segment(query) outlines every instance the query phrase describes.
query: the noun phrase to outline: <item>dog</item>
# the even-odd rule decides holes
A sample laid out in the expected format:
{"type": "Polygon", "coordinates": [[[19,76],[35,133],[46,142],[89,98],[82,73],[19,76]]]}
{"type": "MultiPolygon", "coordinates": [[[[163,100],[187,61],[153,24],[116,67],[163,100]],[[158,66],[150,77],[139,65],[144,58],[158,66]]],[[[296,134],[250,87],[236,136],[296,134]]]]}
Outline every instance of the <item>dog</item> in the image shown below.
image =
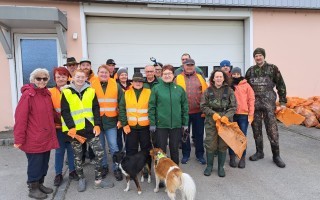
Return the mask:
{"type": "Polygon", "coordinates": [[[196,189],[195,183],[190,175],[183,173],[179,166],[170,159],[166,155],[160,148],[155,148],[150,150],[150,154],[153,160],[154,164],[154,169],[156,181],[156,187],[154,188],[154,192],[159,192],[159,182],[164,180],[166,187],[166,191],[170,199],[174,200],[176,195],[175,194],[177,189],[181,190],[182,195],[182,199],[193,200],[195,199],[196,189]]]}
{"type": "Polygon", "coordinates": [[[145,166],[148,172],[148,183],[151,183],[151,163],[152,161],[150,156],[147,152],[143,151],[141,151],[131,156],[125,155],[125,153],[123,152],[115,152],[113,156],[113,161],[116,165],[126,177],[127,186],[124,190],[125,192],[129,191],[130,181],[130,179],[133,179],[137,188],[138,192],[138,195],[142,193],[140,184],[138,180],[138,175],[140,171],[141,173],[141,182],[144,182],[144,178],[142,172],[142,170],[145,166]]]}

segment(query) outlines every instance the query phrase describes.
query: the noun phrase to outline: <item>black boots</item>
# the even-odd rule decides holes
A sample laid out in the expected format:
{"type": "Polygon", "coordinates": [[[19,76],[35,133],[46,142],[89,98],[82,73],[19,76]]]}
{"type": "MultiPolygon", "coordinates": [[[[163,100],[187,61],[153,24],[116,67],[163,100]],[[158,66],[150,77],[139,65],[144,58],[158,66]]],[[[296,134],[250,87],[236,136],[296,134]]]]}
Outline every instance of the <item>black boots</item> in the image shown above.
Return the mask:
{"type": "Polygon", "coordinates": [[[235,158],[236,160],[235,156],[236,157],[235,155],[228,155],[230,156],[230,160],[229,163],[230,167],[235,168],[236,167],[236,163],[235,158]]]}
{"type": "Polygon", "coordinates": [[[271,146],[272,151],[273,155],[273,161],[278,167],[283,168],[286,166],[284,162],[282,160],[280,156],[279,146],[271,146]]]}
{"type": "Polygon", "coordinates": [[[28,183],[29,191],[29,195],[27,195],[31,198],[38,199],[46,199],[48,197],[47,194],[43,193],[40,189],[40,187],[39,189],[40,185],[39,182],[31,182],[33,183],[28,183]]]}
{"type": "Polygon", "coordinates": [[[243,155],[240,160],[238,164],[238,168],[245,168],[245,156],[243,155]]]}
{"type": "Polygon", "coordinates": [[[214,157],[214,153],[207,153],[209,152],[206,153],[207,157],[207,166],[204,172],[205,177],[206,176],[210,176],[213,168],[214,157]]]}
{"type": "Polygon", "coordinates": [[[224,162],[225,164],[226,156],[226,151],[223,152],[219,151],[218,152],[218,173],[219,177],[225,177],[224,162]]]}
{"type": "Polygon", "coordinates": [[[256,153],[249,157],[250,160],[252,161],[256,161],[260,159],[263,159],[264,158],[263,147],[263,141],[255,141],[256,145],[256,153]]]}

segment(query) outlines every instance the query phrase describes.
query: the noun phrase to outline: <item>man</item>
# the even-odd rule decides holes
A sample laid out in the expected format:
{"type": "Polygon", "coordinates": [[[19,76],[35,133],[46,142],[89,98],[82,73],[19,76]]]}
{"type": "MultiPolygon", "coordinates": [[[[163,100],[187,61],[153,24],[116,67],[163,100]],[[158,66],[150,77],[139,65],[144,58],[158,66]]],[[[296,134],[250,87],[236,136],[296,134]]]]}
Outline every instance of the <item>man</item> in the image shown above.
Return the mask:
{"type": "MultiPolygon", "coordinates": [[[[182,65],[177,69],[175,70],[174,75],[175,77],[182,73],[184,68],[183,65],[184,67],[184,63],[187,59],[191,59],[191,57],[188,53],[184,53],[181,57],[181,61],[182,65]]],[[[198,67],[195,67],[196,73],[200,74],[205,80],[205,78],[203,71],[198,67]]]]}
{"type": "MultiPolygon", "coordinates": [[[[187,59],[184,63],[184,67],[183,72],[176,77],[176,83],[185,89],[187,95],[189,108],[189,131],[192,123],[192,133],[195,138],[195,152],[197,160],[202,164],[206,164],[204,157],[204,148],[203,144],[204,130],[204,118],[200,115],[202,115],[200,108],[200,102],[203,92],[207,89],[207,85],[204,78],[200,74],[196,73],[195,66],[195,61],[192,59],[187,59]]],[[[183,157],[181,161],[182,164],[186,164],[190,158],[191,148],[190,141],[190,137],[188,136],[186,143],[182,143],[182,151],[183,157]]]]}
{"type": "Polygon", "coordinates": [[[158,62],[154,64],[155,70],[155,74],[156,78],[161,78],[162,74],[162,70],[163,64],[158,62]]]}
{"type": "Polygon", "coordinates": [[[224,60],[220,62],[220,67],[223,72],[229,76],[227,77],[231,77],[231,64],[229,60],[224,60]]]}
{"type": "Polygon", "coordinates": [[[254,119],[252,123],[252,128],[256,146],[256,153],[248,158],[252,161],[256,161],[264,158],[263,147],[262,124],[263,119],[265,125],[267,134],[270,141],[273,155],[273,160],[276,165],[281,168],[285,168],[285,164],[282,160],[280,156],[279,145],[279,135],[278,131],[277,122],[274,112],[276,108],[276,101],[277,97],[275,92],[273,89],[276,85],[277,92],[279,97],[279,101],[281,106],[281,110],[285,109],[286,99],[286,86],[283,79],[278,67],[265,61],[266,54],[264,48],[256,48],[253,53],[253,55],[256,65],[252,66],[247,70],[245,78],[246,78],[253,89],[255,94],[255,104],[254,119]]]}
{"type": "Polygon", "coordinates": [[[69,76],[69,82],[70,80],[73,76],[74,74],[74,72],[78,67],[79,62],[78,64],[76,60],[74,57],[71,57],[67,58],[67,63],[63,65],[66,66],[71,76],[70,78],[69,76]]]}
{"type": "Polygon", "coordinates": [[[146,79],[145,77],[143,87],[146,88],[151,89],[156,85],[162,82],[162,80],[161,79],[156,77],[155,74],[155,67],[152,65],[147,65],[145,68],[146,79]]]}
{"type": "Polygon", "coordinates": [[[107,67],[110,73],[110,77],[116,80],[117,78],[118,80],[118,78],[115,68],[116,63],[115,62],[113,59],[108,59],[106,62],[107,67]]]}
{"type": "Polygon", "coordinates": [[[79,64],[80,64],[80,69],[84,71],[86,74],[88,78],[87,79],[88,83],[89,81],[91,85],[94,80],[100,81],[99,80],[97,76],[96,77],[93,71],[92,70],[91,62],[90,60],[86,58],[82,58],[79,64]]]}
{"type": "MultiPolygon", "coordinates": [[[[102,171],[102,177],[105,178],[107,174],[108,170],[107,158],[106,143],[105,141],[107,140],[109,147],[111,155],[112,157],[115,152],[119,151],[117,140],[117,134],[118,112],[118,103],[123,93],[120,85],[114,79],[110,78],[110,74],[108,70],[106,65],[101,65],[98,69],[98,75],[99,81],[94,81],[91,86],[95,89],[99,104],[100,108],[100,115],[102,122],[102,126],[103,130],[99,137],[101,142],[104,153],[102,163],[103,168],[102,171]]],[[[121,181],[123,177],[122,178],[122,173],[119,168],[118,170],[115,164],[113,164],[112,170],[117,181],[121,181]]]]}

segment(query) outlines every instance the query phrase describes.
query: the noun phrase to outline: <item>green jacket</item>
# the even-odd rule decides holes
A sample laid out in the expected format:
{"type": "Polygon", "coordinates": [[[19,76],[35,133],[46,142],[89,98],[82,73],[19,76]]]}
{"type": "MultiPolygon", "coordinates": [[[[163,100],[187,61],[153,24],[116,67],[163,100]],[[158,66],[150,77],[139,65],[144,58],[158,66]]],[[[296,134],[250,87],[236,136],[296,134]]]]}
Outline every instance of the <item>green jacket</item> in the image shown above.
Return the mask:
{"type": "Polygon", "coordinates": [[[163,82],[163,83],[158,85],[152,89],[151,96],[150,96],[148,112],[149,114],[150,126],[157,126],[157,128],[180,128],[188,125],[189,118],[188,111],[188,102],[186,94],[183,88],[179,86],[174,83],[168,83],[163,82]]]}
{"type": "MultiPolygon", "coordinates": [[[[119,119],[123,127],[127,125],[128,125],[127,115],[126,110],[126,104],[125,95],[122,95],[119,105],[119,119]]],[[[142,88],[138,90],[133,88],[136,96],[137,100],[138,101],[143,88],[142,88]]],[[[138,124],[135,126],[130,128],[140,129],[144,127],[138,125],[138,124]]]]}
{"type": "Polygon", "coordinates": [[[155,77],[154,81],[150,83],[146,80],[148,79],[146,77],[143,84],[143,88],[146,88],[151,89],[155,86],[162,83],[163,82],[161,78],[159,78],[155,77]]]}

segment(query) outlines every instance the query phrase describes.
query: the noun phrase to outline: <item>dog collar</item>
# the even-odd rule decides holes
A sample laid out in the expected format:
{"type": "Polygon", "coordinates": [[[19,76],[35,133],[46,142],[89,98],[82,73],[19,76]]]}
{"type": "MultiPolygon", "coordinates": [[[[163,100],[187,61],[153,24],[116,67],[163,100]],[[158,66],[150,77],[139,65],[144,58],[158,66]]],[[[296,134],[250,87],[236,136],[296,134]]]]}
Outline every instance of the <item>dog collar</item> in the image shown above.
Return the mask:
{"type": "Polygon", "coordinates": [[[157,155],[157,158],[158,160],[162,158],[166,157],[164,153],[159,152],[157,155]]]}

